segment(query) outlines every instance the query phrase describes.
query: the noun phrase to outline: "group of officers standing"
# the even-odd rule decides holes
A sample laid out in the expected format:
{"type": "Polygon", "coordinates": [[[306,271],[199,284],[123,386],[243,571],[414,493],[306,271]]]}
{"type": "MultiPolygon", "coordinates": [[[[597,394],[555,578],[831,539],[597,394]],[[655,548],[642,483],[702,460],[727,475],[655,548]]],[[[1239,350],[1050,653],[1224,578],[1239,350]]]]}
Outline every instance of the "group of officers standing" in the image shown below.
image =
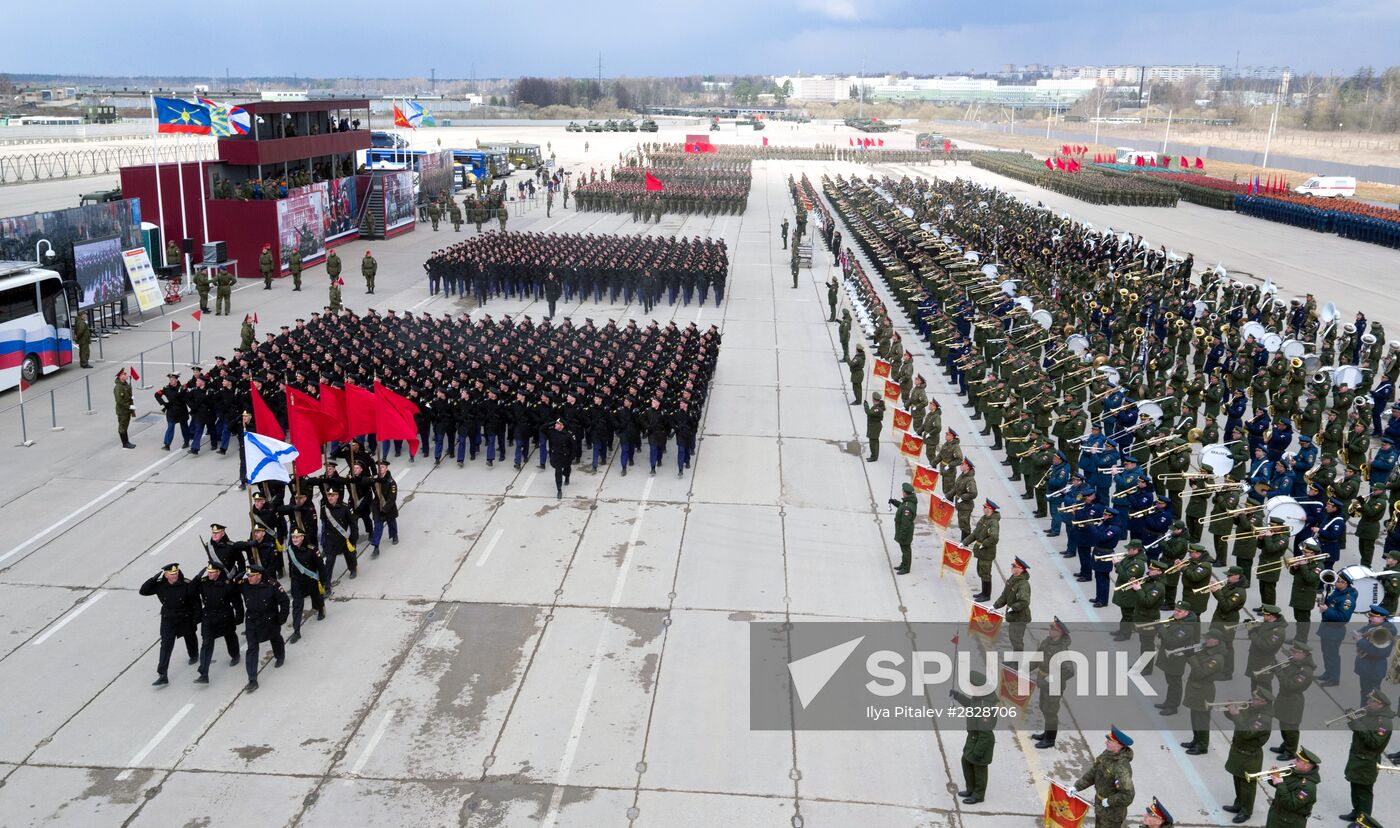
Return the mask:
{"type": "MultiPolygon", "coordinates": [[[[1372,794],[1396,712],[1381,686],[1393,651],[1400,576],[1381,574],[1382,597],[1362,603],[1338,564],[1348,533],[1357,537],[1360,562],[1369,568],[1383,522],[1387,527],[1381,569],[1400,571],[1400,531],[1393,516],[1400,497],[1395,446],[1400,440],[1400,410],[1381,423],[1392,397],[1396,352],[1385,353],[1384,334],[1361,314],[1348,324],[1310,297],[1287,303],[1209,271],[1193,284],[1191,260],[1144,248],[1135,236],[1104,235],[968,181],[826,180],[823,188],[903,310],[995,444],[1052,536],[1069,535],[1065,556],[1080,563],[1078,581],[1095,581],[1095,606],[1119,608],[1118,641],[1138,638],[1168,682],[1162,715],[1190,709],[1193,735],[1182,747],[1193,756],[1208,752],[1211,709],[1223,707],[1236,728],[1227,769],[1235,779],[1234,822],[1249,820],[1259,777],[1277,785],[1267,825],[1303,825],[1314,804],[1321,759],[1298,744],[1305,689],[1339,683],[1341,641],[1354,637],[1361,706],[1343,716],[1353,735],[1346,770],[1354,807],[1342,818],[1376,826],[1372,794]],[[1251,698],[1227,706],[1215,702],[1215,685],[1234,674],[1235,629],[1248,627],[1251,698]],[[1223,443],[1234,465],[1225,481],[1192,469],[1192,445],[1223,443]],[[1286,356],[1243,327],[1251,321],[1303,343],[1308,359],[1286,356]],[[1315,607],[1325,622],[1344,622],[1363,612],[1367,625],[1353,637],[1341,623],[1324,623],[1318,633],[1325,667],[1318,673],[1308,638],[1315,607]],[[1289,496],[1305,511],[1302,530],[1263,512],[1266,499],[1289,496]],[[1288,771],[1262,772],[1262,755],[1275,718],[1282,736],[1273,753],[1294,763],[1288,771]],[[1291,572],[1292,639],[1275,589],[1284,571],[1291,572]],[[1338,362],[1358,368],[1350,382],[1332,383],[1338,362]],[[1245,606],[1251,582],[1260,582],[1260,604],[1252,612],[1245,606]],[[999,270],[985,271],[971,249],[996,258],[999,270]],[[1214,535],[1214,556],[1201,542],[1205,528],[1214,535]],[[1348,512],[1362,524],[1347,533],[1348,512]]],[[[954,430],[942,427],[942,412],[853,251],[847,250],[842,273],[876,357],[889,363],[914,432],[924,436],[928,464],[940,469],[943,495],[956,508],[960,533],[978,561],[978,600],[988,600],[999,532],[1000,507],[984,498],[979,521],[971,521],[978,497],[974,470],[954,430]]],[[[1030,619],[1029,565],[1018,556],[998,601],[1014,637],[1030,619]]],[[[917,499],[908,483],[895,520],[903,574],[908,571],[917,499]]],[[[848,360],[856,401],[868,371],[862,342],[851,355],[849,307],[839,321],[844,362],[848,360]]],[[[1042,750],[1055,744],[1059,701],[1040,693],[1046,728],[1033,736],[1042,750]]],[[[865,406],[873,460],[877,457],[885,406],[877,393],[865,406]]],[[[1127,814],[1096,800],[1097,825],[1121,825],[1127,814]]],[[[1040,649],[1068,646],[1068,629],[1056,618],[1040,649]]],[[[833,321],[841,285],[828,285],[833,321]]]]}

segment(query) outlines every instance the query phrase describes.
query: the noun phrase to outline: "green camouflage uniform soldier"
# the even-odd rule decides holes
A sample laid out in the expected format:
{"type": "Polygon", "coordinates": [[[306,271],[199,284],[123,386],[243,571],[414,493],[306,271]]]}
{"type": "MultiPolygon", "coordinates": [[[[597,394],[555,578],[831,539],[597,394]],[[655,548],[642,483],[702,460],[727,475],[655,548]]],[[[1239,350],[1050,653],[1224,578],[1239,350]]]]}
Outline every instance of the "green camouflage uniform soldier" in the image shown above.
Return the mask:
{"type": "Polygon", "coordinates": [[[1024,651],[1024,638],[1026,625],[1032,621],[1031,605],[1032,593],[1028,572],[1028,566],[1020,557],[1014,557],[1011,569],[1011,576],[1006,580],[1003,590],[993,604],[994,609],[1005,608],[1005,618],[1009,641],[1015,651],[1019,652],[1024,651]]]}
{"type": "Polygon", "coordinates": [[[430,201],[426,208],[428,216],[434,231],[438,231],[441,218],[441,210],[436,201],[430,201]]]}
{"type": "Polygon", "coordinates": [[[1132,768],[1133,752],[1131,748],[1133,740],[1116,727],[1111,727],[1105,742],[1105,750],[1096,757],[1091,767],[1074,784],[1075,791],[1093,789],[1095,828],[1122,828],[1127,818],[1127,812],[1135,797],[1132,768]]]}
{"type": "Polygon", "coordinates": [[[790,269],[792,280],[791,288],[796,289],[798,285],[799,261],[794,255],[790,262],[790,269]]]}
{"type": "MultiPolygon", "coordinates": [[[[1056,617],[1051,623],[1048,635],[1039,643],[1038,650],[1043,657],[1037,662],[1035,677],[1038,683],[1037,704],[1043,718],[1044,728],[1041,732],[1032,734],[1037,749],[1047,749],[1055,745],[1058,729],[1058,717],[1062,701],[1060,693],[1052,692],[1049,669],[1054,656],[1069,649],[1072,640],[1066,626],[1056,617]]],[[[1072,660],[1064,659],[1059,664],[1059,687],[1067,688],[1075,672],[1072,660]]]]}
{"type": "Polygon", "coordinates": [[[1378,767],[1393,733],[1393,712],[1391,700],[1378,688],[1371,692],[1365,700],[1364,713],[1348,722],[1351,738],[1347,762],[1344,771],[1344,778],[1350,784],[1352,810],[1340,818],[1355,820],[1362,815],[1370,819],[1374,814],[1374,786],[1379,774],[1378,767]]]}
{"type": "Polygon", "coordinates": [[[301,291],[301,276],[303,268],[303,264],[302,257],[298,249],[293,249],[288,259],[288,265],[290,274],[294,283],[293,292],[301,291]]]}
{"type": "Polygon", "coordinates": [[[367,294],[373,294],[375,287],[375,279],[377,272],[377,262],[372,256],[370,251],[366,250],[362,260],[361,271],[366,284],[366,290],[367,294]]]}
{"type": "Polygon", "coordinates": [[[165,263],[167,267],[183,267],[182,254],[179,245],[173,240],[169,240],[165,249],[166,259],[165,263]]]}
{"type": "Polygon", "coordinates": [[[883,398],[877,393],[872,393],[870,402],[865,403],[863,407],[867,419],[866,434],[871,452],[866,462],[876,462],[879,457],[879,441],[883,426],[883,420],[886,408],[883,398]]]}
{"type": "Polygon", "coordinates": [[[1267,781],[1275,790],[1264,828],[1306,828],[1317,799],[1317,787],[1320,783],[1320,759],[1306,748],[1300,747],[1297,752],[1291,773],[1285,776],[1270,776],[1267,781]]]}
{"type": "Polygon", "coordinates": [[[853,400],[850,405],[860,405],[864,377],[865,355],[863,344],[857,342],[855,355],[848,360],[848,365],[853,391],[853,400]]]}
{"type": "Polygon", "coordinates": [[[1186,658],[1189,671],[1184,694],[1183,703],[1191,712],[1192,739],[1180,745],[1187,750],[1188,755],[1205,755],[1209,751],[1210,731],[1210,704],[1216,700],[1216,683],[1222,680],[1226,674],[1226,648],[1221,644],[1219,631],[1213,628],[1204,633],[1199,651],[1186,658]]]}
{"type": "Polygon", "coordinates": [[[77,316],[73,329],[73,341],[79,346],[79,362],[81,368],[91,368],[90,355],[92,336],[92,331],[88,321],[88,311],[81,311],[77,316]]]}
{"type": "Polygon", "coordinates": [[[915,522],[918,511],[917,497],[912,484],[905,482],[902,486],[902,500],[889,499],[889,503],[897,509],[894,520],[895,528],[894,538],[901,551],[901,561],[896,570],[897,574],[908,574],[911,568],[912,558],[912,544],[915,522]]]}
{"type": "Polygon", "coordinates": [[[128,426],[134,411],[133,395],[126,368],[122,368],[117,373],[114,384],[114,406],[121,443],[124,449],[132,449],[136,446],[128,440],[128,426]]]}
{"type": "Polygon", "coordinates": [[[960,541],[966,542],[972,533],[971,516],[978,493],[975,477],[975,467],[971,460],[964,457],[959,468],[959,473],[951,488],[950,499],[954,502],[960,530],[960,541]]]}
{"type": "Polygon", "coordinates": [[[1128,583],[1147,576],[1146,561],[1142,555],[1143,543],[1135,539],[1126,543],[1126,555],[1114,565],[1115,585],[1111,598],[1112,603],[1120,608],[1120,619],[1117,630],[1113,635],[1115,641],[1126,641],[1132,638],[1134,627],[1134,618],[1139,591],[1126,587],[1128,583]]]}
{"type": "Polygon", "coordinates": [[[204,313],[209,313],[209,296],[211,284],[211,280],[208,269],[199,269],[194,273],[193,280],[199,299],[200,310],[204,313]]]}
{"type": "MultiPolygon", "coordinates": [[[[964,719],[968,731],[961,758],[962,769],[966,787],[958,793],[964,804],[975,804],[984,801],[988,782],[988,770],[993,760],[995,744],[996,707],[998,703],[996,692],[996,683],[992,682],[987,693],[978,697],[970,697],[955,689],[950,694],[955,701],[969,709],[964,719]]],[[[971,686],[982,687],[987,685],[987,679],[981,672],[969,672],[968,679],[971,686]]]]}
{"type": "Polygon", "coordinates": [[[981,589],[972,596],[973,601],[986,601],[990,599],[992,572],[996,559],[999,537],[1000,512],[996,503],[989,499],[984,501],[982,516],[973,527],[970,535],[967,539],[977,563],[977,575],[981,583],[981,589]]]}
{"type": "Polygon", "coordinates": [[[1285,525],[1282,518],[1275,517],[1270,519],[1269,530],[1258,538],[1259,558],[1255,578],[1259,586],[1261,603],[1266,604],[1275,604],[1277,599],[1277,585],[1281,577],[1283,559],[1288,549],[1291,539],[1289,532],[1277,528],[1285,525]]]}
{"type": "Polygon", "coordinates": [[[1263,764],[1263,750],[1271,731],[1273,694],[1265,687],[1256,687],[1248,706],[1243,708],[1231,706],[1224,715],[1233,722],[1234,726],[1225,769],[1232,776],[1234,785],[1234,802],[1222,808],[1227,812],[1237,814],[1231,822],[1246,823],[1252,815],[1258,786],[1247,774],[1259,773],[1263,764]]]}
{"type": "Polygon", "coordinates": [[[231,315],[231,293],[236,280],[232,273],[227,270],[220,268],[214,278],[214,287],[216,294],[215,315],[231,315]]]}
{"type": "Polygon", "coordinates": [[[248,351],[253,347],[256,335],[255,329],[251,321],[251,317],[246,315],[240,329],[240,349],[244,351],[248,351]]]}
{"type": "Polygon", "coordinates": [[[1185,566],[1184,562],[1180,567],[1175,565],[1186,560],[1189,542],[1184,521],[1176,520],[1170,530],[1160,543],[1161,554],[1159,558],[1165,566],[1162,578],[1163,593],[1163,606],[1169,609],[1177,604],[1177,592],[1181,577],[1181,571],[1185,566]]]}
{"type": "Polygon", "coordinates": [[[326,270],[329,281],[333,283],[339,280],[342,270],[342,262],[335,250],[331,250],[328,254],[326,264],[326,270]]]}
{"type": "Polygon", "coordinates": [[[273,256],[269,245],[265,244],[259,256],[259,270],[264,280],[265,290],[272,290],[272,284],[274,265],[273,256]]]}
{"type": "Polygon", "coordinates": [[[827,297],[830,310],[830,316],[828,321],[836,321],[836,310],[838,302],[838,297],[839,285],[834,275],[827,284],[827,297]]]}
{"type": "Polygon", "coordinates": [[[852,323],[849,309],[843,309],[842,313],[842,317],[838,325],[838,335],[841,345],[842,353],[841,362],[849,362],[849,345],[852,323]]]}
{"type": "Polygon", "coordinates": [[[1376,542],[1380,534],[1382,520],[1388,516],[1389,509],[1387,490],[1377,487],[1371,491],[1366,499],[1359,505],[1359,518],[1354,535],[1357,541],[1359,558],[1362,565],[1371,568],[1376,542]]]}
{"type": "Polygon", "coordinates": [[[340,284],[338,280],[329,285],[329,293],[328,302],[329,306],[333,312],[338,312],[343,308],[340,284]]]}
{"type": "MultiPolygon", "coordinates": [[[[463,222],[463,213],[455,200],[449,200],[449,216],[454,228],[454,232],[460,233],[463,222]]],[[[552,194],[549,202],[552,203],[552,194]]]]}
{"type": "Polygon", "coordinates": [[[499,228],[502,233],[506,231],[508,215],[507,214],[507,210],[503,204],[502,206],[497,209],[497,216],[499,224],[499,228]]]}
{"type": "Polygon", "coordinates": [[[785,216],[780,225],[780,233],[782,241],[782,246],[784,250],[788,249],[788,242],[789,224],[788,220],[785,216]]]}

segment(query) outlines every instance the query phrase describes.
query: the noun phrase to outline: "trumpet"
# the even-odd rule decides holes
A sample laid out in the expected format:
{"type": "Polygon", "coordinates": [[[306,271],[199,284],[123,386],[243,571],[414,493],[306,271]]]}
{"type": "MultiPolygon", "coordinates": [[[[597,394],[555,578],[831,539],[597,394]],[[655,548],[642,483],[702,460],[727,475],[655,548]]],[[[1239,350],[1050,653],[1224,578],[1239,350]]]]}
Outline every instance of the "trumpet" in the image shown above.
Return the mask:
{"type": "Polygon", "coordinates": [[[1183,558],[1173,564],[1162,573],[1165,574],[1173,574],[1182,570],[1191,562],[1189,558],[1183,558]]]}
{"type": "Polygon", "coordinates": [[[1292,663],[1291,659],[1287,659],[1257,670],[1250,674],[1256,678],[1282,668],[1292,663]]]}
{"type": "Polygon", "coordinates": [[[1150,622],[1143,622],[1135,624],[1136,629],[1143,629],[1154,628],[1168,623],[1176,619],[1170,617],[1150,622]]]}
{"type": "Polygon", "coordinates": [[[1366,708],[1362,707],[1346,711],[1341,715],[1325,722],[1324,726],[1329,727],[1339,723],[1353,721],[1367,714],[1366,708]]]}
{"type": "Polygon", "coordinates": [[[1105,555],[1097,555],[1093,556],[1094,560],[1099,561],[1107,561],[1115,563],[1120,562],[1128,556],[1128,554],[1125,550],[1124,552],[1118,552],[1105,555]]]}
{"type": "Polygon", "coordinates": [[[1278,777],[1280,778],[1291,775],[1294,771],[1292,767],[1284,766],[1280,766],[1257,772],[1247,773],[1246,778],[1251,781],[1267,777],[1278,777]]]}
{"type": "Polygon", "coordinates": [[[1203,642],[1162,651],[1163,654],[1169,656],[1175,656],[1195,653],[1200,651],[1205,647],[1203,642]]]}
{"type": "Polygon", "coordinates": [[[1400,773],[1400,765],[1388,765],[1377,762],[1377,770],[1388,773],[1400,773]]]}
{"type": "Polygon", "coordinates": [[[1251,702],[1247,699],[1245,700],[1231,700],[1219,702],[1209,702],[1205,705],[1210,708],[1248,707],[1251,702]]]}
{"type": "Polygon", "coordinates": [[[1202,587],[1193,590],[1193,594],[1199,594],[1208,592],[1212,593],[1226,585],[1226,581],[1220,580],[1213,580],[1212,582],[1202,587]]]}
{"type": "Polygon", "coordinates": [[[1126,589],[1131,589],[1149,580],[1149,576],[1143,576],[1138,578],[1127,581],[1117,585],[1114,588],[1114,592],[1126,589]]]}
{"type": "MultiPolygon", "coordinates": [[[[1097,523],[1102,521],[1107,518],[1107,515],[1100,515],[1102,516],[1073,521],[1072,524],[1076,526],[1097,523]]],[[[1110,555],[1108,559],[1113,559],[1110,555]]]]}
{"type": "Polygon", "coordinates": [[[1129,513],[1129,519],[1136,519],[1146,515],[1155,510],[1155,505],[1140,510],[1129,513]]]}

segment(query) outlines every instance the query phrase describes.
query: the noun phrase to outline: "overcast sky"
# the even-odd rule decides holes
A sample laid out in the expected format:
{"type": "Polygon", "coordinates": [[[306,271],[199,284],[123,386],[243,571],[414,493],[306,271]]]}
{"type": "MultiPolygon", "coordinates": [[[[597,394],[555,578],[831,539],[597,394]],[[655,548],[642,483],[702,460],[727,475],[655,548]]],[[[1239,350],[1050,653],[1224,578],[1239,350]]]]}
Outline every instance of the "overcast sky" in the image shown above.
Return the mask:
{"type": "Polygon", "coordinates": [[[1003,64],[1211,63],[1248,66],[1290,65],[1295,71],[1352,73],[1360,65],[1400,64],[1400,0],[1178,0],[1168,3],[1019,0],[665,0],[644,3],[621,0],[514,0],[502,3],[423,0],[409,2],[245,0],[231,4],[93,0],[15,0],[6,11],[6,29],[35,36],[8,38],[0,71],[23,73],[222,76],[226,68],[235,76],[392,77],[427,76],[432,67],[442,77],[490,77],[594,75],[600,50],[604,75],[769,74],[875,71],[997,70],[1003,64]]]}

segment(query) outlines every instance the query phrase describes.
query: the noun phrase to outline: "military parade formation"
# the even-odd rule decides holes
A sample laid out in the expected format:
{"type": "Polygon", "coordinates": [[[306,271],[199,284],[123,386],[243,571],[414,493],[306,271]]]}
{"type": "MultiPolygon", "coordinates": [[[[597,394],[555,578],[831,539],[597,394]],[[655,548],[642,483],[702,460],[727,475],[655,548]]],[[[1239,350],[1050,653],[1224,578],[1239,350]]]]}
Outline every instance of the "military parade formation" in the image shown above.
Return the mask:
{"type": "MultiPolygon", "coordinates": [[[[1052,656],[1072,649],[1074,629],[1034,590],[1032,573],[1065,566],[1118,645],[1145,656],[1166,687],[1156,712],[1190,722],[1181,754],[1207,757],[1221,715],[1231,732],[1225,767],[1234,795],[1220,806],[1238,825],[1262,816],[1268,828],[1305,826],[1314,812],[1325,763],[1349,784],[1348,823],[1379,828],[1377,779],[1400,766],[1390,738],[1397,706],[1384,687],[1400,682],[1395,636],[1400,600],[1400,405],[1394,389],[1400,346],[1361,311],[1352,318],[1310,294],[1285,300],[1271,282],[1247,283],[1121,230],[1094,227],[964,179],[822,176],[819,189],[803,174],[788,180],[796,215],[779,226],[795,289],[815,237],[834,263],[824,294],[872,464],[879,461],[887,423],[922,440],[916,467],[935,471],[937,483],[904,482],[890,501],[900,577],[929,562],[920,537],[921,493],[943,502],[974,570],[970,599],[1003,619],[1010,649],[1052,656]],[[1005,554],[1007,518],[944,410],[957,394],[1054,550],[1005,554]],[[1308,747],[1309,706],[1321,692],[1355,681],[1356,705],[1328,723],[1351,731],[1345,763],[1308,747]],[[1218,700],[1220,687],[1247,676],[1249,693],[1218,700]],[[927,380],[940,370],[950,393],[935,393],[927,380]]],[[[246,540],[215,522],[194,577],[172,562],[139,586],[161,604],[156,686],[166,686],[177,642],[206,684],[219,643],[256,691],[266,643],[277,669],[311,617],[324,621],[340,563],[348,580],[399,538],[399,494],[393,464],[418,462],[551,467],[560,500],[573,472],[596,473],[617,453],[621,476],[645,460],[652,476],[671,463],[682,478],[694,459],[722,340],[718,327],[559,317],[558,302],[658,305],[722,304],[732,264],[724,238],[506,231],[501,201],[451,202],[436,203],[430,222],[476,220],[477,234],[431,253],[423,264],[430,296],[545,302],[543,318],[345,309],[339,256],[330,251],[328,306],[260,338],[246,316],[239,347],[187,378],[173,371],[153,395],[166,420],[161,450],[240,454],[240,487],[248,492],[246,540]],[[323,471],[282,482],[249,481],[243,436],[255,431],[259,407],[283,430],[300,393],[314,400],[371,387],[390,389],[411,406],[416,442],[364,433],[324,444],[323,471]],[[489,215],[500,215],[500,231],[481,230],[489,215]]],[[[758,160],[923,164],[947,152],[843,147],[715,147],[646,143],[604,174],[579,175],[573,190],[579,211],[631,212],[634,221],[659,222],[665,214],[743,215],[758,160]]],[[[1102,749],[1066,789],[1104,827],[1176,824],[1163,800],[1143,801],[1132,734],[1108,722],[1102,749]]],[[[968,717],[957,795],[965,806],[995,801],[996,715],[968,717]]],[[[1061,698],[1047,691],[1049,666],[1037,672],[1035,750],[1060,750],[1061,698]]],[[[229,314],[229,273],[195,279],[202,310],[229,314]]],[[[136,405],[125,369],[113,388],[122,447],[136,405]]],[[[987,696],[953,695],[971,711],[999,705],[995,679],[987,696]]],[[[367,250],[359,266],[370,295],[379,265],[367,250]]],[[[271,256],[260,274],[272,289],[271,256]]]]}
{"type": "MultiPolygon", "coordinates": [[[[1400,681],[1394,638],[1400,587],[1400,410],[1391,384],[1400,361],[1400,342],[1387,344],[1379,324],[1358,313],[1349,321],[1310,295],[1286,302],[1271,283],[1245,285],[1217,267],[1197,274],[1192,257],[1149,247],[1131,233],[1095,228],[966,180],[823,178],[823,189],[860,248],[836,251],[844,283],[828,285],[834,320],[838,294],[848,297],[838,330],[857,405],[868,375],[864,339],[908,421],[907,432],[922,437],[927,466],[939,472],[942,496],[956,512],[960,538],[978,564],[974,602],[991,600],[1001,507],[978,494],[974,467],[916,365],[915,349],[941,368],[1024,493],[1050,538],[1066,537],[1062,554],[1092,588],[1093,606],[1116,613],[1116,641],[1137,641],[1167,682],[1161,715],[1190,710],[1192,736],[1181,745],[1189,756],[1208,753],[1212,711],[1223,712],[1235,730],[1225,770],[1235,779],[1235,800],[1222,808],[1242,824],[1254,817],[1258,781],[1274,786],[1267,826],[1301,826],[1313,811],[1322,760],[1299,742],[1306,690],[1340,685],[1343,641],[1351,644],[1360,705],[1327,724],[1347,724],[1353,740],[1343,775],[1351,787],[1351,810],[1340,817],[1356,825],[1379,825],[1372,789],[1385,765],[1395,707],[1380,685],[1400,681]],[[1243,669],[1250,677],[1250,698],[1217,702],[1216,686],[1243,669]],[[1276,722],[1281,740],[1269,750],[1288,765],[1263,770],[1263,755],[1276,722]],[[871,263],[896,309],[889,310],[858,255],[871,263]],[[898,314],[922,342],[904,342],[895,328],[898,314]],[[1279,584],[1286,573],[1291,624],[1279,602],[1279,584]],[[1247,658],[1236,660],[1238,629],[1247,629],[1247,658]],[[1343,623],[1365,617],[1359,631],[1343,623]]],[[[1130,736],[1114,727],[1095,766],[1074,788],[1092,792],[1096,825],[1123,826],[1132,797],[1130,736]]],[[[1032,614],[1030,569],[1022,551],[994,604],[1018,651],[1032,614]]],[[[964,753],[965,804],[984,800],[994,722],[971,723],[964,753]]],[[[908,483],[894,519],[903,575],[912,569],[908,547],[918,503],[908,483]]],[[[888,387],[865,404],[872,460],[877,457],[888,387]]],[[[1044,730],[1033,735],[1038,749],[1054,748],[1059,702],[1040,692],[1044,730]]],[[[809,208],[825,211],[807,178],[792,183],[800,222],[809,208]]],[[[1070,630],[1055,617],[1039,649],[1065,647],[1070,630]]],[[[1172,824],[1156,799],[1144,824],[1172,824]]]]}
{"type": "Polygon", "coordinates": [[[423,266],[428,275],[430,296],[439,293],[475,298],[479,307],[492,297],[524,297],[548,302],[550,320],[555,316],[557,301],[587,300],[631,303],[636,299],[647,313],[664,298],[671,306],[682,300],[688,306],[695,297],[703,306],[713,288],[716,306],[722,301],[730,267],[728,251],[723,239],[578,234],[486,233],[431,254],[423,266]]]}

